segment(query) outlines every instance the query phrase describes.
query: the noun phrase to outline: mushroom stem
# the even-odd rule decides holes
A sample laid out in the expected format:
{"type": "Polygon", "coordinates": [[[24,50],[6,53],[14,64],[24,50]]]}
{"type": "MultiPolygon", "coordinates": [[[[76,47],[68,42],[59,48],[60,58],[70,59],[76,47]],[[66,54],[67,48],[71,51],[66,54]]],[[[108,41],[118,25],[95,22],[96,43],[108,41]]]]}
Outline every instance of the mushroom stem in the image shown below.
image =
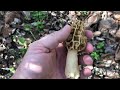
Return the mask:
{"type": "Polygon", "coordinates": [[[68,52],[66,62],[65,72],[66,78],[74,79],[78,79],[80,76],[80,72],[78,64],[78,61],[77,50],[68,50],[68,52]]]}

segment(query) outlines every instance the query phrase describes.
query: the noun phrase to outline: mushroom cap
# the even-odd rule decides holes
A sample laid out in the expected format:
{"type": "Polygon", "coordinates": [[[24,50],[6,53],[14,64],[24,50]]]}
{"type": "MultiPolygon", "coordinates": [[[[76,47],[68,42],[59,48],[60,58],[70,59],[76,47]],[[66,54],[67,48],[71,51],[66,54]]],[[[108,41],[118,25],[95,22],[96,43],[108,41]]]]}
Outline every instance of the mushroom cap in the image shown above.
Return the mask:
{"type": "Polygon", "coordinates": [[[87,41],[87,37],[85,35],[84,25],[84,21],[78,20],[73,20],[71,23],[72,30],[71,33],[66,41],[66,46],[68,50],[77,50],[79,52],[83,51],[85,49],[87,41]]]}

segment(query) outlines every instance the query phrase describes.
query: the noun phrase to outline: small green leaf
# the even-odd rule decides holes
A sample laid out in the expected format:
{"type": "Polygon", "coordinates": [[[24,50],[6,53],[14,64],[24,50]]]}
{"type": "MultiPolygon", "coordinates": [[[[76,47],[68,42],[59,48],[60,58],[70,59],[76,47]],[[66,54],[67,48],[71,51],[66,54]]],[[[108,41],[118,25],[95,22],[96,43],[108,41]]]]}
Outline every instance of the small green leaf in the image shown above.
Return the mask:
{"type": "Polygon", "coordinates": [[[26,53],[27,49],[25,48],[21,48],[20,50],[19,48],[19,53],[23,55],[26,53]]]}
{"type": "Polygon", "coordinates": [[[27,31],[31,30],[32,26],[33,25],[27,24],[25,24],[24,27],[26,31],[27,31]]]}
{"type": "Polygon", "coordinates": [[[100,49],[99,52],[102,53],[103,51],[103,49],[100,49]]]}
{"type": "Polygon", "coordinates": [[[103,42],[99,42],[97,45],[98,50],[99,49],[104,48],[104,43],[105,45],[104,40],[103,42]]]}
{"type": "Polygon", "coordinates": [[[23,37],[19,37],[18,39],[18,43],[21,45],[25,45],[26,43],[25,38],[23,37]]]}
{"type": "Polygon", "coordinates": [[[12,67],[8,70],[10,70],[10,72],[15,73],[15,69],[12,67]]]}
{"type": "Polygon", "coordinates": [[[100,59],[100,55],[98,53],[94,51],[94,52],[91,53],[91,57],[96,60],[99,60],[100,59]]]}
{"type": "Polygon", "coordinates": [[[47,15],[45,12],[41,11],[32,11],[31,14],[32,18],[36,21],[41,20],[43,20],[47,15]]]}

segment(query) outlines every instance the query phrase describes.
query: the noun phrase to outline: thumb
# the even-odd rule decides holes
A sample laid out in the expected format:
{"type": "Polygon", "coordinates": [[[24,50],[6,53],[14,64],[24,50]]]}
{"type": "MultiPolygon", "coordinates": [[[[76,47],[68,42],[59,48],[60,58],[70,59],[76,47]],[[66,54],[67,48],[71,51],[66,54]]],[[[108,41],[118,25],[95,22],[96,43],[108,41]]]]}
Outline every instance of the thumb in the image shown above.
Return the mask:
{"type": "Polygon", "coordinates": [[[65,26],[65,27],[60,30],[50,34],[44,37],[39,40],[39,44],[41,44],[45,47],[49,49],[53,49],[57,47],[59,43],[60,43],[66,40],[70,34],[71,30],[71,27],[68,25],[65,26]]]}

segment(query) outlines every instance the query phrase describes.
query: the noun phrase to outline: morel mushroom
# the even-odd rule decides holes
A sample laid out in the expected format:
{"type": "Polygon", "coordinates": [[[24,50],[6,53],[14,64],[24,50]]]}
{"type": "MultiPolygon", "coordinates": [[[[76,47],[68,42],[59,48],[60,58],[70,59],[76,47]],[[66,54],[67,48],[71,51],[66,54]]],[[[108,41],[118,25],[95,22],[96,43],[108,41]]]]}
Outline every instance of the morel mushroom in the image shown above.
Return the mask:
{"type": "Polygon", "coordinates": [[[78,79],[80,76],[80,71],[78,63],[78,53],[79,53],[84,50],[86,46],[87,38],[85,35],[84,24],[84,22],[80,20],[74,20],[73,22],[72,20],[71,28],[72,26],[72,30],[70,35],[66,41],[66,46],[68,51],[67,56],[66,63],[65,72],[66,78],[73,79],[78,79]]]}

